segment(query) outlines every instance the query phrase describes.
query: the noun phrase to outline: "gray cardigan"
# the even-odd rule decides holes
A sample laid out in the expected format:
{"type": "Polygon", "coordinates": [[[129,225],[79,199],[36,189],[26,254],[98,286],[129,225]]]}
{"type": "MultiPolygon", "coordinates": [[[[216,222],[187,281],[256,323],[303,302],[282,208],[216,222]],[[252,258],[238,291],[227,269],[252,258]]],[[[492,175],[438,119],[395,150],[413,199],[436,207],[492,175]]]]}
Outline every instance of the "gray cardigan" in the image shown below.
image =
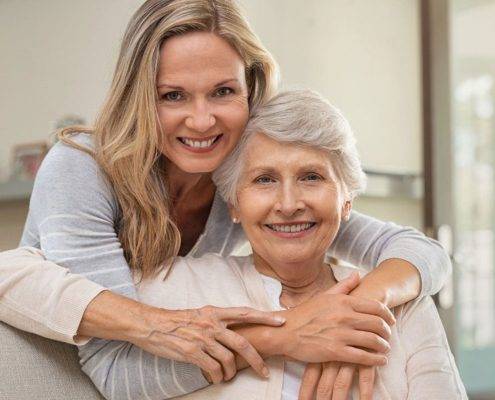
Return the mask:
{"type": "MultiPolygon", "coordinates": [[[[20,245],[40,248],[48,259],[115,292],[135,299],[139,299],[116,232],[119,213],[119,205],[107,180],[95,161],[90,155],[59,142],[54,146],[45,159],[38,173],[31,198],[30,208],[20,245]]],[[[199,389],[207,384],[199,368],[193,365],[157,358],[128,343],[94,339],[87,344],[79,347],[79,355],[83,371],[89,376],[100,391],[106,398],[159,399],[168,398],[199,389]],[[144,381],[147,393],[142,392],[143,385],[131,385],[117,384],[126,380],[130,382],[144,381]],[[124,387],[131,387],[131,393],[126,392],[124,387]],[[112,394],[111,387],[118,388],[112,394]],[[137,362],[143,356],[144,362],[137,362]]],[[[439,290],[451,268],[450,260],[439,244],[411,228],[400,227],[392,223],[387,223],[353,212],[349,221],[343,224],[328,254],[334,257],[369,270],[386,259],[400,258],[408,261],[418,268],[422,282],[422,295],[433,294],[439,290]]],[[[241,255],[246,245],[246,240],[241,228],[231,222],[226,204],[216,195],[204,232],[189,255],[198,257],[210,251],[225,256],[233,254],[241,255]]],[[[93,145],[91,135],[80,134],[75,138],[78,143],[91,148],[93,145]]]]}

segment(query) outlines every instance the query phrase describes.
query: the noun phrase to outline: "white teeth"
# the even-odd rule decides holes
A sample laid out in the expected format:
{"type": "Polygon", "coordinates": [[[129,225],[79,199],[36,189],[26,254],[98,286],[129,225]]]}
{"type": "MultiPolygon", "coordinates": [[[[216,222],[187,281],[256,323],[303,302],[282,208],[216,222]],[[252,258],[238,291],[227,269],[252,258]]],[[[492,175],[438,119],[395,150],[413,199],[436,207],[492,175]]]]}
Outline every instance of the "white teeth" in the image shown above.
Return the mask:
{"type": "Polygon", "coordinates": [[[186,138],[180,138],[181,142],[185,144],[190,147],[197,148],[206,148],[211,146],[218,137],[217,135],[217,137],[207,140],[201,141],[193,140],[186,138]]]}
{"type": "Polygon", "coordinates": [[[303,224],[283,225],[268,225],[269,228],[273,230],[279,232],[290,233],[294,233],[303,231],[308,229],[314,224],[310,223],[307,223],[303,224]]]}

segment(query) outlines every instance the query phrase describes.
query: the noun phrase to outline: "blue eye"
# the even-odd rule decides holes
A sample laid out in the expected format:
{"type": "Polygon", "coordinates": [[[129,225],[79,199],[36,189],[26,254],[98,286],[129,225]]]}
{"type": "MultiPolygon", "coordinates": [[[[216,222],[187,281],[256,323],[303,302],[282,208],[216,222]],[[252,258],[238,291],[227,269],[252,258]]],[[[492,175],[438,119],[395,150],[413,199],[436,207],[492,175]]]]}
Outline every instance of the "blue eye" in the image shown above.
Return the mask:
{"type": "Polygon", "coordinates": [[[165,94],[162,97],[163,100],[174,102],[182,100],[184,96],[183,96],[182,92],[178,91],[173,91],[165,94]]]}
{"type": "Polygon", "coordinates": [[[319,174],[313,173],[308,173],[310,174],[305,175],[303,179],[309,181],[317,181],[322,180],[322,178],[319,174]]]}
{"type": "Polygon", "coordinates": [[[215,93],[215,96],[218,97],[223,97],[231,94],[234,93],[233,89],[232,89],[228,87],[222,87],[218,89],[217,89],[215,93]]]}
{"type": "Polygon", "coordinates": [[[255,183],[264,184],[268,184],[273,182],[274,181],[271,177],[267,176],[261,176],[255,179],[255,183]]]}

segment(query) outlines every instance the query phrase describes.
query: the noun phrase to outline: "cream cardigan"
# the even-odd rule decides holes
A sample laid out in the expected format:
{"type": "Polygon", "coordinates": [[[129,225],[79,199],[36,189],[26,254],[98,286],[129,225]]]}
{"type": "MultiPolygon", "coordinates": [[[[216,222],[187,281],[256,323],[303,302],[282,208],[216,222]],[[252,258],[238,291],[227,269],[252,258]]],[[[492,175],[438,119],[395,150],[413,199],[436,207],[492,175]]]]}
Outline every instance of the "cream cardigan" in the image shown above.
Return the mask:
{"type": "MultiPolygon", "coordinates": [[[[468,399],[461,381],[441,323],[431,298],[425,297],[393,309],[398,323],[392,328],[391,349],[388,365],[379,369],[376,377],[374,399],[379,400],[391,399],[444,400],[468,399]]],[[[274,306],[269,299],[260,274],[256,270],[250,256],[224,258],[215,254],[207,254],[199,258],[186,257],[177,259],[167,276],[165,271],[161,271],[155,278],[141,281],[138,285],[138,296],[142,302],[159,307],[171,309],[198,308],[207,305],[222,307],[247,306],[263,310],[275,310],[274,306]]],[[[188,395],[182,396],[181,399],[229,399],[269,400],[280,399],[283,381],[284,360],[278,356],[266,360],[270,370],[270,378],[266,380],[258,377],[250,368],[238,372],[237,376],[230,382],[210,386],[188,395]]],[[[342,280],[356,269],[340,266],[332,267],[336,280],[342,280]]],[[[355,387],[352,399],[360,398],[355,387]]]]}

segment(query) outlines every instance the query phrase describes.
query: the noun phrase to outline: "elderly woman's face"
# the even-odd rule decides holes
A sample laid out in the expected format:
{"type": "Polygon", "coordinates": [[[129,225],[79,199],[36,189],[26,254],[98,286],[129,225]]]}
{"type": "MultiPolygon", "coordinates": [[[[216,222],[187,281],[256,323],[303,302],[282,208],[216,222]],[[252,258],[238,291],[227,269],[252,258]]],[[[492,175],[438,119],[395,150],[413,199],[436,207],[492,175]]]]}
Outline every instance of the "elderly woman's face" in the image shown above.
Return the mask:
{"type": "Polygon", "coordinates": [[[240,56],[225,40],[213,33],[203,32],[194,32],[170,38],[161,47],[157,83],[159,102],[157,108],[162,138],[162,153],[172,162],[182,170],[189,173],[201,173],[210,172],[217,168],[237,143],[243,131],[248,118],[248,92],[245,77],[245,66],[240,56]]]}
{"type": "Polygon", "coordinates": [[[233,216],[239,219],[255,253],[269,263],[297,263],[323,256],[338,231],[343,213],[350,213],[350,203],[345,201],[341,187],[337,181],[328,154],[321,150],[289,144],[279,143],[261,134],[256,134],[247,146],[246,163],[238,187],[238,206],[232,209],[233,216]]]}

